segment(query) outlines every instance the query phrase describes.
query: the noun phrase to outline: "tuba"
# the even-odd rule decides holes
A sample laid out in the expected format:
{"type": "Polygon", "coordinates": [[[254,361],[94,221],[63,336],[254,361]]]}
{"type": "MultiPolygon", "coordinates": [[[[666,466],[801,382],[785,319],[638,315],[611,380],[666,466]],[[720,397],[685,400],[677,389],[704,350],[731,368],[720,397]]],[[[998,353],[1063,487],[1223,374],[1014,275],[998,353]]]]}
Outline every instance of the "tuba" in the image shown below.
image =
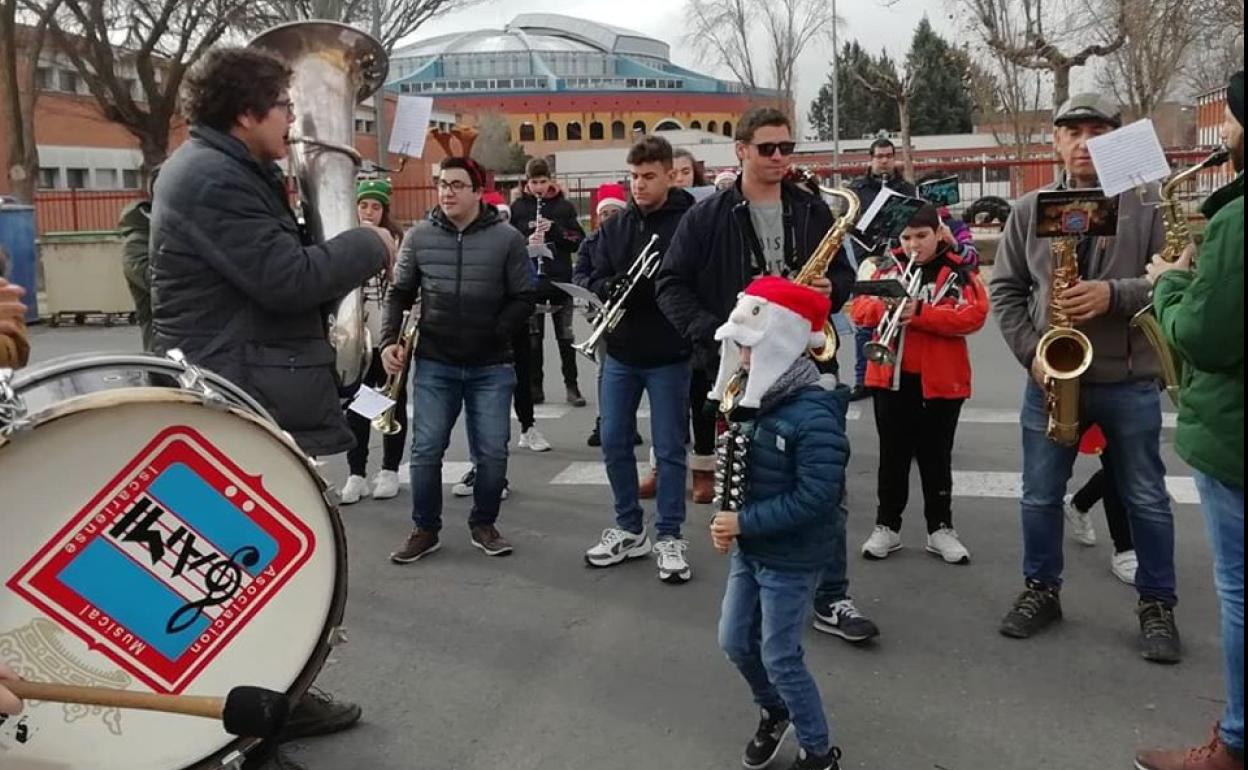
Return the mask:
{"type": "MultiPolygon", "coordinates": [[[[1229,156],[1229,150],[1223,145],[1197,165],[1172,175],[1162,186],[1160,192],[1160,204],[1164,222],[1165,240],[1160,259],[1171,263],[1178,260],[1192,239],[1190,227],[1177,195],[1179,187],[1201,170],[1224,164],[1229,156]]],[[[1177,406],[1182,362],[1166,339],[1150,304],[1137,313],[1131,320],[1132,327],[1140,329],[1157,354],[1161,367],[1165,388],[1173,403],[1177,406]]]]}
{"type": "MultiPolygon", "coordinates": [[[[285,62],[293,72],[290,87],[291,99],[299,109],[290,137],[289,170],[296,180],[298,200],[296,215],[310,237],[320,243],[356,226],[355,180],[363,159],[355,147],[355,106],[379,90],[388,72],[388,58],[382,45],[371,36],[348,25],[327,21],[303,21],[277,25],[253,38],[249,46],[270,52],[285,62]]],[[[349,392],[359,385],[370,364],[372,344],[366,329],[362,287],[358,287],[339,300],[327,320],[327,337],[335,352],[340,387],[349,392]]]]}
{"type": "Polygon", "coordinates": [[[1075,328],[1069,316],[1058,307],[1057,300],[1060,295],[1078,282],[1077,246],[1078,238],[1062,237],[1053,240],[1051,248],[1054,261],[1052,271],[1049,316],[1049,327],[1038,342],[1036,354],[1045,378],[1046,409],[1048,416],[1047,434],[1049,439],[1065,446],[1073,446],[1078,443],[1080,435],[1079,402],[1080,396],[1080,378],[1092,363],[1093,349],[1090,341],[1084,333],[1075,328]]]}

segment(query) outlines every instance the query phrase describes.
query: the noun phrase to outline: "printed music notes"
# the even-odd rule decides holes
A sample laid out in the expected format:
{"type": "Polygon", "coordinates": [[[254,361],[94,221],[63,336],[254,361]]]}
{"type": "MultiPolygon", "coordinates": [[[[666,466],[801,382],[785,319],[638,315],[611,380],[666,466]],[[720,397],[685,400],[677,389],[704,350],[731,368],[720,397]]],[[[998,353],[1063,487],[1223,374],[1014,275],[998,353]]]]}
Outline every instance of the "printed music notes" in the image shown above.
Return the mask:
{"type": "Polygon", "coordinates": [[[358,390],[356,395],[348,407],[349,410],[369,420],[373,420],[388,409],[394,406],[395,402],[378,391],[362,384],[358,390]]]}
{"type": "Polygon", "coordinates": [[[394,121],[391,131],[388,150],[392,154],[421,158],[433,107],[433,101],[431,97],[408,96],[399,96],[394,121]]]}
{"type": "Polygon", "coordinates": [[[1126,191],[1167,177],[1171,170],[1151,120],[1143,119],[1116,130],[1090,140],[1088,146],[1104,195],[1114,197],[1126,191]]]}

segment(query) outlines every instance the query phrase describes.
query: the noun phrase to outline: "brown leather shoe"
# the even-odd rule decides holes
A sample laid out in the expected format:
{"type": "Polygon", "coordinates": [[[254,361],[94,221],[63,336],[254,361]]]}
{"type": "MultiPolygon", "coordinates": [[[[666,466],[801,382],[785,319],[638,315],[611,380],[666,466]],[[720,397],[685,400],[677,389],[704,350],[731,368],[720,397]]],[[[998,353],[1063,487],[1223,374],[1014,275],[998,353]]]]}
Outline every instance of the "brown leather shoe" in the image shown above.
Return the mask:
{"type": "Polygon", "coordinates": [[[714,498],[714,471],[692,470],[692,502],[696,504],[708,504],[712,502],[714,498]]]}
{"type": "Polygon", "coordinates": [[[646,476],[641,479],[639,483],[638,494],[639,499],[647,500],[655,498],[657,493],[657,470],[651,470],[646,476]]]}
{"type": "Polygon", "coordinates": [[[394,552],[389,556],[392,562],[398,564],[406,564],[414,562],[440,549],[440,540],[437,532],[423,530],[418,527],[413,530],[400,550],[394,552]]]}
{"type": "Polygon", "coordinates": [[[513,547],[499,532],[493,525],[470,527],[472,544],[489,556],[503,556],[512,553],[513,547]]]}
{"type": "Polygon", "coordinates": [[[1210,742],[1203,746],[1182,750],[1165,751],[1159,750],[1144,751],[1138,754],[1135,761],[1135,769],[1140,770],[1244,770],[1242,750],[1236,757],[1232,751],[1221,739],[1216,725],[1210,742]]]}

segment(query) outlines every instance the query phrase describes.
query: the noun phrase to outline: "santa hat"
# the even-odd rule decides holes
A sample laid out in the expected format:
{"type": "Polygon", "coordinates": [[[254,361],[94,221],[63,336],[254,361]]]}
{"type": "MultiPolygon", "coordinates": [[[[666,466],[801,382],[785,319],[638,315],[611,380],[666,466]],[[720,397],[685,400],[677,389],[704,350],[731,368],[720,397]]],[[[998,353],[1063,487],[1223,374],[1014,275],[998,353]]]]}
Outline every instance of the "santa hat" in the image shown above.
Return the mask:
{"type": "Polygon", "coordinates": [[[1107,445],[1107,439],[1098,424],[1093,424],[1082,434],[1079,446],[1079,452],[1084,454],[1099,455],[1103,452],[1107,445]]]}
{"type": "Polygon", "coordinates": [[[735,184],[737,177],[737,172],[733,169],[727,169],[718,173],[714,179],[714,186],[718,187],[723,183],[728,183],[735,184]]]}
{"type": "Polygon", "coordinates": [[[751,364],[745,391],[738,405],[757,409],[763,395],[792,364],[809,349],[821,347],[825,341],[823,330],[831,310],[830,299],[810,288],[777,276],[766,276],[753,280],[741,294],[726,323],[716,330],[715,339],[722,342],[719,373],[709,398],[721,401],[728,383],[741,366],[740,347],[751,347],[751,364]]]}
{"type": "Polygon", "coordinates": [[[506,216],[510,216],[510,209],[501,193],[497,191],[487,191],[482,196],[482,202],[493,207],[506,216]]]}
{"type": "Polygon", "coordinates": [[[601,215],[604,207],[612,207],[625,208],[627,204],[627,195],[624,189],[621,185],[613,183],[606,183],[601,185],[597,188],[596,195],[597,201],[595,210],[596,214],[601,215]]]}

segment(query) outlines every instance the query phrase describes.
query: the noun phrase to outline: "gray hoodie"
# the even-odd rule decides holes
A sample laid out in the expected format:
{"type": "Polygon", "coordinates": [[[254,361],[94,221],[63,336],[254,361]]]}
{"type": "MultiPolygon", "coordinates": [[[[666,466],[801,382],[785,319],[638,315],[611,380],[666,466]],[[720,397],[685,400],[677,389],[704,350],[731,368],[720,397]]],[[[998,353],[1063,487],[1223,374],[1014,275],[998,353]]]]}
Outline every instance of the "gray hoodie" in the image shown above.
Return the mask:
{"type": "MultiPolygon", "coordinates": [[[[1108,313],[1077,327],[1087,335],[1093,347],[1093,363],[1082,379],[1092,383],[1110,383],[1159,378],[1159,361],[1142,333],[1128,326],[1132,316],[1149,302],[1150,287],[1143,275],[1152,255],[1160,251],[1164,240],[1162,216],[1157,205],[1158,187],[1150,184],[1142,198],[1135,190],[1120,195],[1117,236],[1102,238],[1094,249],[1085,279],[1107,281],[1111,289],[1111,304],[1108,313]]],[[[1048,327],[1052,258],[1049,239],[1037,239],[1034,230],[1038,190],[1019,198],[1004,230],[988,287],[993,309],[1006,342],[1022,366],[1030,368],[1039,338],[1048,327]]]]}

